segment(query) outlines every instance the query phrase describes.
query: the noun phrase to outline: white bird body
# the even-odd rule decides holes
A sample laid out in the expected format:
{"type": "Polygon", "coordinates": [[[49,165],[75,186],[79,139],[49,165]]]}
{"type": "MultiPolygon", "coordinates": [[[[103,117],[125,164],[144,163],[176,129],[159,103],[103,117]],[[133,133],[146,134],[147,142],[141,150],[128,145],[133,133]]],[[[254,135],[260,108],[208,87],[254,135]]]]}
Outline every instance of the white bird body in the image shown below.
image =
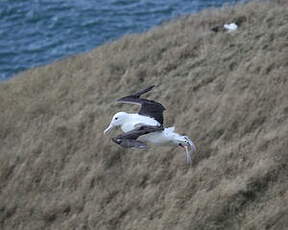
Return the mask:
{"type": "MultiPolygon", "coordinates": [[[[113,118],[112,119],[112,127],[110,124],[109,126],[105,131],[105,133],[111,129],[114,125],[116,121],[116,125],[120,127],[123,132],[126,133],[136,129],[142,126],[160,126],[160,123],[154,119],[149,117],[137,114],[132,114],[121,112],[116,114],[115,114],[113,118]]],[[[146,134],[138,138],[139,140],[144,141],[150,142],[150,143],[158,145],[163,145],[173,141],[175,139],[181,136],[173,131],[176,129],[173,127],[169,127],[171,128],[166,128],[162,131],[159,131],[146,134]]]]}
{"type": "Polygon", "coordinates": [[[155,126],[160,126],[160,123],[154,119],[149,117],[137,114],[128,114],[127,119],[126,117],[125,121],[120,127],[123,132],[125,132],[125,133],[135,129],[136,128],[142,126],[140,125],[155,126]]]}
{"type": "MultiPolygon", "coordinates": [[[[110,124],[109,126],[105,131],[105,133],[111,129],[115,123],[116,122],[123,132],[126,133],[131,131],[142,126],[160,126],[160,123],[154,119],[149,117],[137,114],[130,114],[122,112],[115,114],[113,118],[112,119],[112,127],[110,124]]],[[[180,135],[174,132],[175,128],[173,127],[169,127],[171,128],[165,128],[163,131],[150,133],[142,136],[138,138],[139,140],[152,143],[152,144],[161,145],[167,144],[175,139],[175,137],[180,136],[180,135]]]]}
{"type": "Polygon", "coordinates": [[[229,32],[237,30],[238,28],[237,24],[233,23],[229,23],[231,24],[224,24],[224,29],[228,30],[229,32]]]}
{"type": "Polygon", "coordinates": [[[121,130],[125,133],[140,127],[144,125],[149,126],[161,126],[161,124],[153,118],[134,113],[132,114],[124,112],[117,112],[113,117],[109,125],[105,130],[104,133],[106,133],[112,129],[113,127],[120,126],[121,130]]]}

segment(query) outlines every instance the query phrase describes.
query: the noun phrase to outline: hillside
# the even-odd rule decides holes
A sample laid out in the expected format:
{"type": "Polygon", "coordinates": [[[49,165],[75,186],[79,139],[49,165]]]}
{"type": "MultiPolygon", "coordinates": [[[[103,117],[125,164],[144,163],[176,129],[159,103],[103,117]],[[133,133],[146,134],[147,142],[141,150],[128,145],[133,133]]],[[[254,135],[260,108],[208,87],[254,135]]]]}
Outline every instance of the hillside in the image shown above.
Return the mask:
{"type": "Polygon", "coordinates": [[[117,41],[98,47],[91,52],[27,71],[0,85],[0,229],[19,229],[23,230],[56,229],[138,230],[142,229],[217,230],[227,229],[276,230],[287,229],[288,223],[288,68],[288,5],[286,1],[262,1],[218,9],[208,10],[172,21],[139,35],[128,35],[117,41]],[[168,109],[165,113],[165,126],[175,125],[177,132],[189,135],[199,149],[193,156],[192,167],[186,166],[182,149],[174,147],[152,147],[149,151],[121,149],[109,139],[120,131],[113,131],[112,135],[104,136],[103,131],[116,111],[137,111],[137,106],[116,104],[115,99],[153,84],[158,86],[146,96],[159,101],[168,109]],[[209,29],[215,25],[239,19],[243,22],[238,30],[232,33],[213,32],[209,29]]]}

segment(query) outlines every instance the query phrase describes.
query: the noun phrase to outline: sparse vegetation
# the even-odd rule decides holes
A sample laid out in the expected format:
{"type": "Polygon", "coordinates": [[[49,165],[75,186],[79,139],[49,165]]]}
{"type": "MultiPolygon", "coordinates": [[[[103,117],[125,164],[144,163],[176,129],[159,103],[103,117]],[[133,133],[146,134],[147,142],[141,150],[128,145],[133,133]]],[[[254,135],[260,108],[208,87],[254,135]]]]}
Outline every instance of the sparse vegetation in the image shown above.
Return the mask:
{"type": "Polygon", "coordinates": [[[97,48],[91,52],[27,71],[0,85],[0,229],[62,229],[126,229],[193,229],[197,230],[248,229],[287,229],[288,223],[288,140],[288,104],[288,9],[286,1],[260,1],[219,9],[205,11],[170,22],[140,35],[129,35],[117,41],[97,48]],[[152,148],[148,151],[122,149],[111,142],[109,137],[102,134],[113,113],[121,110],[132,111],[131,106],[113,103],[116,98],[153,84],[160,85],[149,97],[161,101],[167,108],[165,115],[167,126],[174,124],[179,132],[188,134],[197,145],[198,151],[193,157],[193,166],[189,168],[185,163],[182,151],[171,147],[152,148]],[[233,33],[213,33],[210,28],[218,24],[239,19],[245,19],[239,30],[233,33]]]}

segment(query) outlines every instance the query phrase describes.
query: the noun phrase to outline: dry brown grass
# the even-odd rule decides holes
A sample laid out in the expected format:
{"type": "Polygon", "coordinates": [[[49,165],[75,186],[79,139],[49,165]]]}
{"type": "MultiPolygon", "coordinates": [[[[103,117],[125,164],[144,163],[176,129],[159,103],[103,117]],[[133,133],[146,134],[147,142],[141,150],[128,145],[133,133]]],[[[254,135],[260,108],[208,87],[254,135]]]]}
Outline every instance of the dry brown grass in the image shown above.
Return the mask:
{"type": "Polygon", "coordinates": [[[62,229],[126,229],[193,229],[198,230],[237,229],[288,229],[288,172],[287,168],[288,152],[288,103],[288,10],[286,1],[265,2],[261,1],[235,7],[206,11],[171,22],[140,35],[129,35],[118,41],[100,47],[89,53],[64,60],[44,67],[32,69],[0,85],[0,229],[62,229]],[[193,158],[194,162],[191,168],[186,166],[181,150],[174,148],[153,148],[148,151],[122,149],[111,142],[110,138],[103,135],[103,130],[115,112],[122,110],[132,111],[131,106],[114,104],[114,99],[143,88],[152,84],[160,85],[149,97],[161,101],[167,108],[165,125],[175,124],[179,132],[188,134],[197,145],[198,151],[193,158]],[[212,26],[238,18],[246,19],[240,29],[234,33],[215,33],[208,31],[212,26]]]}

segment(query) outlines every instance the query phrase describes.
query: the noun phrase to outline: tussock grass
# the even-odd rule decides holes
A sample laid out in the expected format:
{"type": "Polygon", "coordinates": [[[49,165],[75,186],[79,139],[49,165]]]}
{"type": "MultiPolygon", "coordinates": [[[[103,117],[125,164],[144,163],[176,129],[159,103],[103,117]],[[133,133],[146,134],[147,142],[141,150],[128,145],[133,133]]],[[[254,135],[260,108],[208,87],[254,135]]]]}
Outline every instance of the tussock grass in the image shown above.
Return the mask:
{"type": "Polygon", "coordinates": [[[208,10],[167,23],[140,35],[128,35],[117,41],[99,47],[91,52],[27,71],[0,85],[0,229],[162,229],[278,229],[286,229],[288,192],[287,171],[288,127],[287,123],[288,107],[288,10],[286,1],[259,1],[220,9],[208,10]],[[168,109],[165,115],[167,127],[174,124],[179,132],[188,134],[197,145],[198,151],[193,157],[193,166],[189,168],[185,163],[182,151],[171,147],[153,148],[147,151],[121,149],[110,141],[109,137],[102,134],[113,113],[122,110],[133,112],[139,108],[114,103],[115,99],[155,83],[159,87],[150,94],[150,98],[161,101],[168,109]],[[239,19],[244,20],[239,30],[233,33],[213,33],[209,29],[218,24],[239,19]]]}

